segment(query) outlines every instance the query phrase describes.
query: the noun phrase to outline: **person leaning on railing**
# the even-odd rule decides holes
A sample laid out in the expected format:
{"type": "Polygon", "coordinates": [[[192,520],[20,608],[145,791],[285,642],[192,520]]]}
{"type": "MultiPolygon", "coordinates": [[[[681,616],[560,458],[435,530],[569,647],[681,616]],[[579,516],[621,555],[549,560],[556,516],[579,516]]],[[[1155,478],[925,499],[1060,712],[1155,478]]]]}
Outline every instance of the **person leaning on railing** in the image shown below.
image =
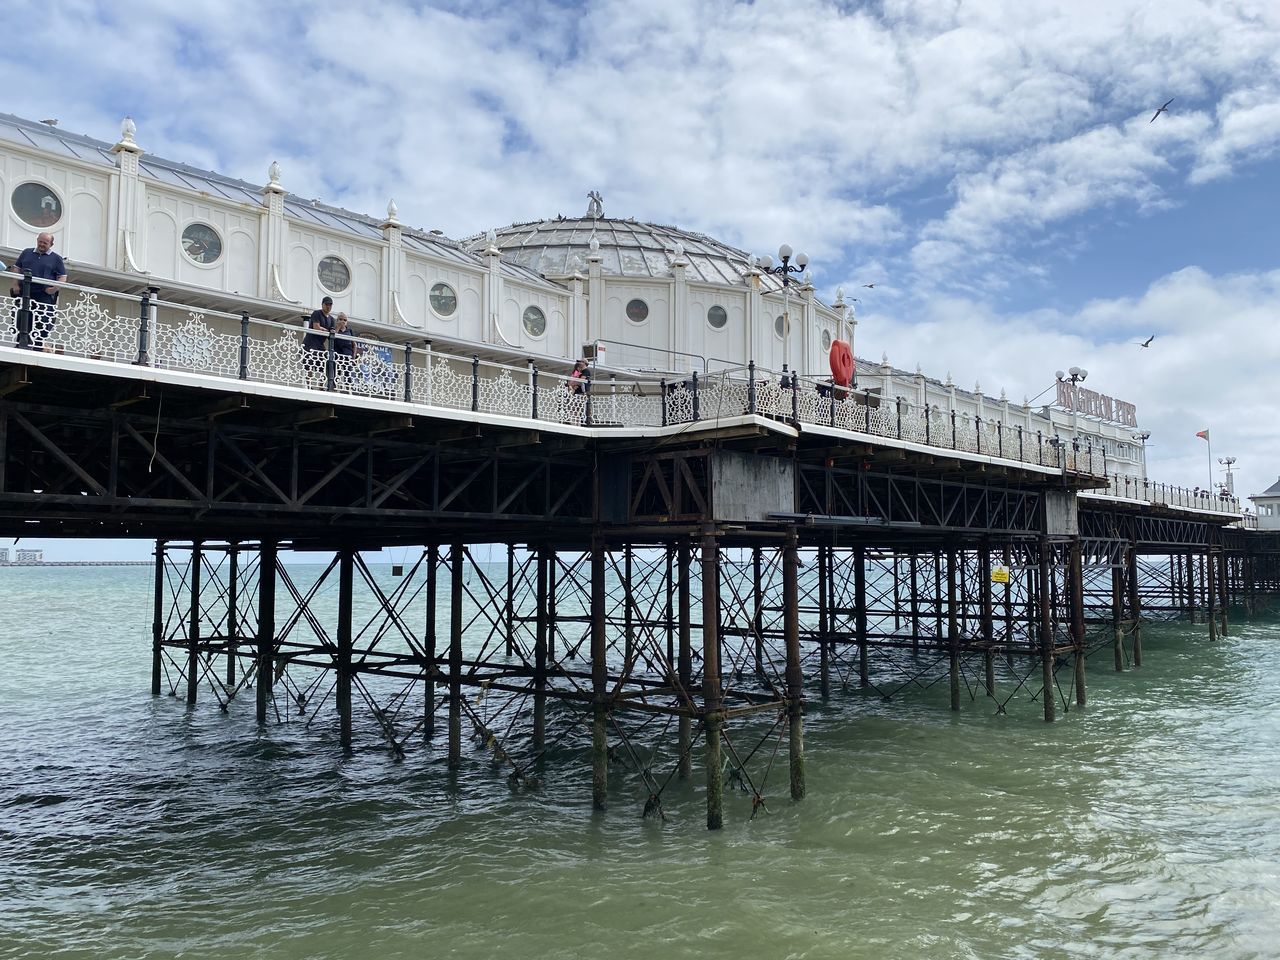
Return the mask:
{"type": "Polygon", "coordinates": [[[322,388],[325,384],[325,369],[328,345],[328,334],[335,328],[335,320],[331,315],[333,303],[332,297],[326,296],[322,299],[321,307],[311,314],[306,325],[307,331],[303,339],[303,365],[308,387],[313,385],[318,377],[322,388]]]}
{"type": "Polygon", "coordinates": [[[347,315],[343,312],[338,312],[333,330],[336,335],[334,343],[335,362],[337,366],[336,378],[345,390],[350,392],[354,378],[356,357],[360,350],[355,338],[356,332],[349,327],[347,315]]]}
{"type": "MultiPolygon", "coordinates": [[[[67,281],[67,274],[64,259],[52,250],[54,239],[51,233],[43,232],[36,237],[36,247],[24,249],[15,262],[13,269],[20,273],[31,272],[32,282],[30,289],[31,304],[41,305],[32,309],[31,350],[48,350],[46,342],[53,329],[55,310],[58,298],[58,288],[35,282],[40,280],[67,281]]],[[[10,288],[10,296],[17,297],[21,295],[21,286],[16,284],[10,288]]]]}

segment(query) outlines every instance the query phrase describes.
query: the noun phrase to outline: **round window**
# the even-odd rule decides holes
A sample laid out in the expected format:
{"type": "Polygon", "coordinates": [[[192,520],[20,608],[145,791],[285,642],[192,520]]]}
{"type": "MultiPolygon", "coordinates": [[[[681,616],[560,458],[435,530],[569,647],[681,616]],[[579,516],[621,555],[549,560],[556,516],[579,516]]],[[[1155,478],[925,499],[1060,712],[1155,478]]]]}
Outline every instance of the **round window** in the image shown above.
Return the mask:
{"type": "Polygon", "coordinates": [[[649,309],[646,302],[637,298],[630,301],[626,307],[627,318],[633,322],[640,323],[647,319],[649,313],[649,309]]]}
{"type": "Polygon", "coordinates": [[[829,351],[832,343],[832,336],[829,330],[823,330],[822,335],[822,347],[823,351],[829,351]]]}
{"type": "Polygon", "coordinates": [[[710,307],[707,313],[707,320],[710,326],[715,329],[721,329],[725,327],[727,323],[727,311],[722,306],[717,305],[710,307]]]}
{"type": "Polygon", "coordinates": [[[546,320],[544,312],[536,306],[529,306],[523,311],[522,322],[525,331],[532,337],[542,337],[546,330],[546,320]]]}
{"type": "Polygon", "coordinates": [[[194,262],[202,264],[211,264],[220,258],[222,251],[222,242],[216,230],[210,225],[194,221],[183,230],[181,241],[183,251],[194,262]]]}
{"type": "Polygon", "coordinates": [[[778,338],[783,339],[789,332],[789,322],[785,314],[779,314],[775,320],[775,333],[778,338]]]}
{"type": "Polygon", "coordinates": [[[335,256],[325,256],[320,260],[317,270],[317,275],[320,283],[324,288],[333,293],[341,293],[349,287],[351,280],[350,270],[344,261],[335,256]]]}
{"type": "Polygon", "coordinates": [[[32,227],[45,228],[58,223],[62,216],[62,205],[57,196],[45,185],[28,181],[17,186],[12,193],[12,203],[14,211],[20,219],[32,227]]]}
{"type": "Polygon", "coordinates": [[[429,294],[431,309],[442,317],[450,317],[456,312],[457,304],[457,297],[453,288],[446,283],[438,282],[431,287],[429,294]]]}

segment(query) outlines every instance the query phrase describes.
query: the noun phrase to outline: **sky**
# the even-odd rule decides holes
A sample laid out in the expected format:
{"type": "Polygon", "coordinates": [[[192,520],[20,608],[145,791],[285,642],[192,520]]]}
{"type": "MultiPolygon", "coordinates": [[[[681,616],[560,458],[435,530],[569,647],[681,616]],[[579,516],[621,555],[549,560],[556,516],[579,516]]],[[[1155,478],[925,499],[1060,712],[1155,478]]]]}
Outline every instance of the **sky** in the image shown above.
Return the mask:
{"type": "MultiPolygon", "coordinates": [[[[137,121],[137,140],[147,151],[253,182],[264,183],[275,159],[294,193],[380,217],[393,197],[400,220],[457,237],[533,218],[582,214],[589,190],[600,190],[606,215],[680,225],[753,252],[773,254],[782,242],[809,256],[820,295],[858,297],[855,352],[1016,400],[1041,393],[1066,367],[1089,370],[1087,387],[1136,404],[1155,480],[1193,486],[1222,478],[1216,458],[1235,457],[1236,492],[1260,493],[1280,476],[1280,411],[1272,393],[1280,360],[1280,4],[1276,0],[604,0],[598,3],[63,0],[30,6],[16,43],[0,62],[7,111],[114,142],[123,115],[137,121]]],[[[49,559],[71,559],[97,546],[46,545],[49,559]]]]}

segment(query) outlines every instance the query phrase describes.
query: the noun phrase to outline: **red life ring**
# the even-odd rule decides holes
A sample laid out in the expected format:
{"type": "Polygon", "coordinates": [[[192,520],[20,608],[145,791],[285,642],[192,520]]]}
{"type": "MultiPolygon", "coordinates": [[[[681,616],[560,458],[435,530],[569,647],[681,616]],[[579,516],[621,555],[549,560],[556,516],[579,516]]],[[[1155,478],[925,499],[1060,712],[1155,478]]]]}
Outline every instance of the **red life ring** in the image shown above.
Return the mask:
{"type": "Polygon", "coordinates": [[[829,359],[833,380],[836,385],[847,387],[851,385],[854,371],[854,358],[849,342],[837,339],[832,342],[829,354],[829,359]]]}

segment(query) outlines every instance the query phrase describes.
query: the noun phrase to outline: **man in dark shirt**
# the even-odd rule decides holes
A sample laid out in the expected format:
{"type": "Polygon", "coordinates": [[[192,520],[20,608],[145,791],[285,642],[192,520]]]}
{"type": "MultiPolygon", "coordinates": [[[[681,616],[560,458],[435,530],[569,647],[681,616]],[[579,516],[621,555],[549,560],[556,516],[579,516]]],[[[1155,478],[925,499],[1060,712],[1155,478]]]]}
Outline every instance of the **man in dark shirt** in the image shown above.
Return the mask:
{"type": "MultiPolygon", "coordinates": [[[[67,281],[66,267],[62,257],[52,251],[54,239],[50,233],[43,232],[38,235],[35,248],[25,248],[14,263],[14,270],[20,273],[30,270],[33,280],[30,291],[32,315],[31,336],[31,348],[37,350],[44,349],[46,340],[53,326],[54,314],[58,297],[58,288],[39,282],[44,280],[67,281]]],[[[10,289],[11,296],[19,296],[22,288],[16,285],[10,289]]]]}
{"type": "Polygon", "coordinates": [[[325,366],[329,331],[335,329],[335,319],[331,316],[333,301],[331,297],[324,296],[320,309],[313,312],[308,321],[303,343],[304,350],[303,363],[308,387],[312,382],[318,375],[321,380],[321,387],[325,385],[325,366]]]}

